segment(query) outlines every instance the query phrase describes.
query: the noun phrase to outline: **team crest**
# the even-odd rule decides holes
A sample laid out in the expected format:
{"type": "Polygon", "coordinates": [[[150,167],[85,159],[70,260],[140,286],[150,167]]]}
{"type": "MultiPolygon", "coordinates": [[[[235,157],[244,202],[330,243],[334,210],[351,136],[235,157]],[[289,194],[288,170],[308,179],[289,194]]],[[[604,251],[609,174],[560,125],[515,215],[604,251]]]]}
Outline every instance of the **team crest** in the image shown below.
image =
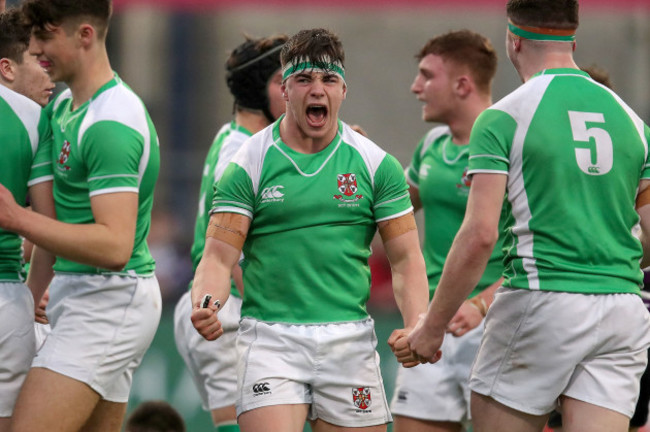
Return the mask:
{"type": "Polygon", "coordinates": [[[372,402],[370,388],[368,387],[361,387],[357,388],[352,388],[352,397],[354,405],[361,410],[365,410],[369,408],[372,402]]]}
{"type": "Polygon", "coordinates": [[[65,140],[61,149],[57,162],[60,167],[60,169],[66,170],[66,171],[70,169],[70,167],[66,165],[70,155],[71,146],[69,142],[70,141],[65,140]]]}
{"type": "Polygon", "coordinates": [[[337,178],[338,184],[338,190],[344,195],[349,197],[355,194],[358,190],[356,178],[356,174],[352,173],[346,174],[338,174],[337,178]]]}
{"type": "Polygon", "coordinates": [[[462,190],[464,194],[468,194],[468,189],[470,188],[471,184],[471,180],[469,176],[468,175],[468,168],[467,166],[464,170],[459,183],[456,184],[457,188],[457,189],[462,190]]]}
{"type": "Polygon", "coordinates": [[[357,182],[356,174],[352,173],[345,174],[337,174],[337,187],[340,194],[333,195],[333,199],[345,203],[338,206],[358,206],[358,204],[352,204],[363,198],[363,195],[357,193],[359,189],[357,182]]]}

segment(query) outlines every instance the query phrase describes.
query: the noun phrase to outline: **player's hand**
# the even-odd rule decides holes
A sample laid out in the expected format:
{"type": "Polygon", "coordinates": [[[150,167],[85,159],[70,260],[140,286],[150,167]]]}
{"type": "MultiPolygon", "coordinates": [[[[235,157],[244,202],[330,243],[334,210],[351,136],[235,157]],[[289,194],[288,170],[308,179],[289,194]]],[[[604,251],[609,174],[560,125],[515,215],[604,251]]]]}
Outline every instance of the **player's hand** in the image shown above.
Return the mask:
{"type": "Polygon", "coordinates": [[[410,349],[413,353],[414,357],[421,363],[434,363],[441,359],[442,352],[440,348],[444,339],[444,331],[433,331],[425,326],[426,321],[425,316],[422,316],[415,328],[409,335],[407,339],[410,349]]]}
{"type": "Polygon", "coordinates": [[[0,184],[0,227],[8,230],[12,230],[12,224],[16,221],[18,217],[17,213],[21,208],[16,202],[12,194],[4,185],[0,184]]]}
{"type": "Polygon", "coordinates": [[[422,364],[411,350],[408,344],[408,336],[410,332],[410,329],[398,329],[393,331],[388,341],[388,343],[398,362],[402,364],[403,367],[410,368],[422,364]]]}
{"type": "Polygon", "coordinates": [[[467,301],[462,303],[459,309],[449,323],[447,327],[446,331],[456,337],[459,337],[464,335],[482,323],[483,317],[478,309],[472,305],[467,301]]]}
{"type": "Polygon", "coordinates": [[[46,314],[46,307],[49,301],[49,289],[45,291],[45,292],[35,309],[35,322],[42,324],[50,324],[46,314]]]}
{"type": "Polygon", "coordinates": [[[355,124],[350,126],[352,130],[353,130],[358,133],[359,133],[365,137],[369,137],[368,136],[367,132],[359,125],[355,124]]]}
{"type": "Polygon", "coordinates": [[[197,303],[193,308],[191,318],[192,323],[195,328],[205,339],[210,341],[215,340],[224,333],[221,323],[218,319],[217,314],[217,308],[215,305],[211,304],[206,307],[201,307],[197,303]]]}

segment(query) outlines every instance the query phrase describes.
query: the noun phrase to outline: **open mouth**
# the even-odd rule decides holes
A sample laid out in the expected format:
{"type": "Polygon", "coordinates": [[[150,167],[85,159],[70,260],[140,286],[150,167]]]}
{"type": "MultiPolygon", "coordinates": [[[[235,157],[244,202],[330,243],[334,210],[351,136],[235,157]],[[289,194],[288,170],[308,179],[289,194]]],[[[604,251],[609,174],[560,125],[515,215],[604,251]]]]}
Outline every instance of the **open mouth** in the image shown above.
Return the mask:
{"type": "Polygon", "coordinates": [[[316,104],[308,106],[306,111],[308,123],[312,126],[321,126],[325,123],[328,111],[327,107],[324,105],[319,105],[316,104]]]}

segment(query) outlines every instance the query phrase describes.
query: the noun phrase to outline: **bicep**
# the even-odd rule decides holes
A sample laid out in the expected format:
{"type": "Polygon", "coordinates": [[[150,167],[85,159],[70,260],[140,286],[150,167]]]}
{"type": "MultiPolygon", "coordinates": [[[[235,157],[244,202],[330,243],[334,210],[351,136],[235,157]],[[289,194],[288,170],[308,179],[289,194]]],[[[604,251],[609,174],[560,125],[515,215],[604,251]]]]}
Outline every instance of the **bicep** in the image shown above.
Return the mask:
{"type": "Polygon", "coordinates": [[[53,181],[46,181],[30,186],[29,190],[30,202],[32,209],[37,212],[51,218],[56,218],[53,194],[53,181]]]}
{"type": "Polygon", "coordinates": [[[98,224],[106,226],[116,235],[128,235],[132,240],[134,236],[138,214],[138,194],[131,192],[118,192],[95,195],[90,198],[91,207],[94,220],[98,224]]]}
{"type": "Polygon", "coordinates": [[[465,221],[473,225],[477,225],[498,230],[498,225],[506,190],[507,179],[507,175],[503,174],[492,174],[478,173],[473,175],[468,200],[465,216],[465,221]]]}
{"type": "Polygon", "coordinates": [[[379,232],[383,242],[387,257],[392,264],[398,262],[412,251],[419,251],[419,239],[414,217],[412,212],[407,214],[393,219],[380,222],[378,225],[379,232]]]}

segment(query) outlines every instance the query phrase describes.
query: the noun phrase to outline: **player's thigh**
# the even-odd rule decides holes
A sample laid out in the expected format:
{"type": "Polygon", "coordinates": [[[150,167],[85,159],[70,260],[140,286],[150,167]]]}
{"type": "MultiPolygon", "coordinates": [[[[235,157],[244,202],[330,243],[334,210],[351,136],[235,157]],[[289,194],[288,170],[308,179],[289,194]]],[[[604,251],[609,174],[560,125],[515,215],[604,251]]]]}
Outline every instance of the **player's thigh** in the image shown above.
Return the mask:
{"type": "Polygon", "coordinates": [[[432,421],[419,419],[397,415],[393,413],[394,420],[393,427],[393,432],[460,432],[462,429],[462,424],[458,422],[432,421]]]}
{"type": "Polygon", "coordinates": [[[44,368],[32,368],[28,374],[17,402],[13,416],[12,431],[17,432],[51,431],[54,425],[56,431],[79,431],[92,414],[100,398],[99,394],[84,383],[44,368]]]}
{"type": "Polygon", "coordinates": [[[90,417],[82,429],[83,432],[120,432],[123,421],[125,416],[127,405],[126,403],[119,403],[100,400],[95,407],[90,417]]]}
{"type": "Polygon", "coordinates": [[[619,412],[578,400],[568,397],[562,397],[562,401],[563,423],[562,428],[563,432],[580,432],[584,431],[595,432],[627,432],[629,427],[629,417],[626,416],[619,412]]]}
{"type": "Polygon", "coordinates": [[[279,431],[286,432],[302,432],[304,427],[309,408],[308,404],[293,404],[289,405],[276,405],[257,408],[242,413],[238,418],[239,427],[242,432],[275,432],[279,431]]]}
{"type": "Polygon", "coordinates": [[[384,432],[388,429],[386,424],[380,425],[361,427],[349,427],[337,426],[327,422],[321,419],[316,420],[311,422],[312,431],[315,432],[384,432]]]}
{"type": "Polygon", "coordinates": [[[542,430],[547,420],[548,415],[533,415],[518,411],[498,402],[490,397],[472,392],[471,401],[472,423],[474,432],[497,432],[506,431],[529,432],[538,432],[542,430]]]}

